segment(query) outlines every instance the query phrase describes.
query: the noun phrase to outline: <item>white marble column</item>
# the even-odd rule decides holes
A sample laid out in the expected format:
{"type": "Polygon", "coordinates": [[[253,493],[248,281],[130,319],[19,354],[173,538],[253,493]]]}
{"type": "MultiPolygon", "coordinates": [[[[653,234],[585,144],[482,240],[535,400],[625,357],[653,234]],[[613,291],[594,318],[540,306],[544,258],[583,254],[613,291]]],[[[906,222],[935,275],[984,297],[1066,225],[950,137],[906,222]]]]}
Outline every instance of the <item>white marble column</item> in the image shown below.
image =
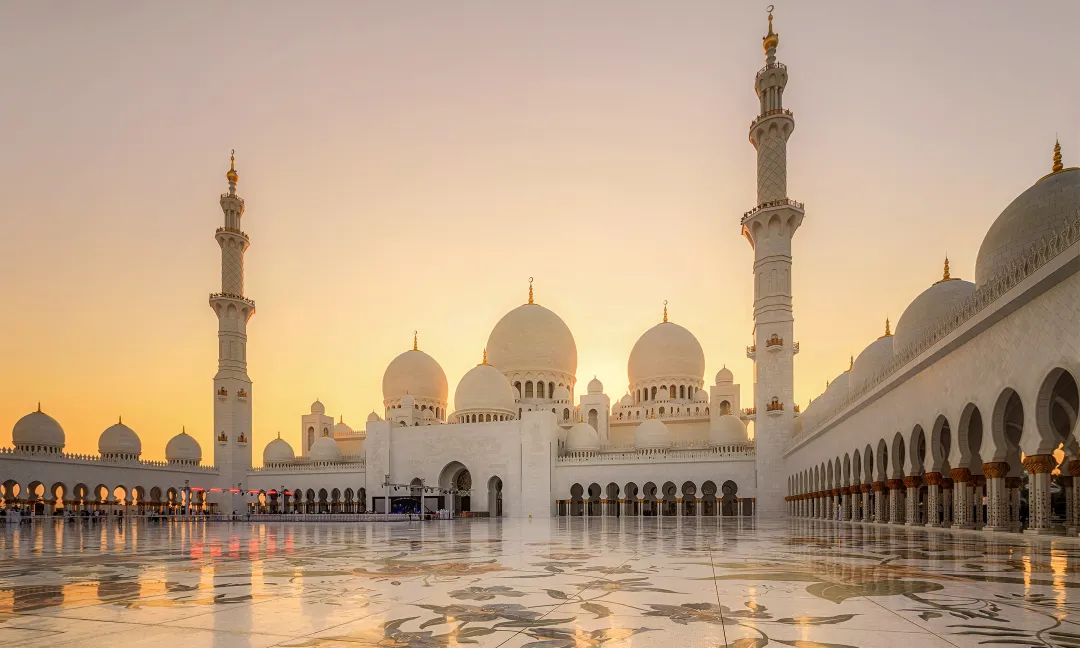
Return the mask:
{"type": "Polygon", "coordinates": [[[869,484],[863,484],[861,487],[861,497],[862,501],[861,522],[868,523],[873,521],[873,514],[871,500],[872,486],[869,484]]]}
{"type": "Polygon", "coordinates": [[[1009,531],[1009,495],[1005,482],[1010,467],[1008,462],[990,462],[983,464],[983,472],[986,478],[987,500],[987,521],[984,531],[1009,531]]]}
{"type": "Polygon", "coordinates": [[[1066,496],[1065,535],[1070,536],[1077,536],[1078,527],[1076,523],[1076,505],[1075,488],[1074,484],[1076,480],[1071,476],[1062,476],[1062,483],[1066,496]]]}
{"type": "Polygon", "coordinates": [[[970,470],[966,468],[952,469],[950,475],[954,483],[954,528],[967,529],[973,528],[973,518],[971,514],[971,483],[972,476],[970,470]]]}
{"type": "Polygon", "coordinates": [[[884,524],[888,523],[887,515],[887,498],[888,496],[885,482],[878,481],[873,483],[874,507],[874,523],[884,524]]]}
{"type": "Polygon", "coordinates": [[[904,524],[908,526],[920,526],[924,523],[920,520],[919,509],[919,489],[923,481],[922,476],[906,476],[903,481],[906,489],[906,494],[905,519],[904,524]]]}
{"type": "Polygon", "coordinates": [[[1050,518],[1050,473],[1057,464],[1052,455],[1032,455],[1025,458],[1024,465],[1030,475],[1029,486],[1029,527],[1024,533],[1043,534],[1053,534],[1050,518]]]}
{"type": "Polygon", "coordinates": [[[949,477],[942,477],[942,491],[941,500],[942,516],[941,527],[948,528],[952,526],[954,522],[954,514],[953,510],[954,496],[954,481],[949,477]]]}
{"type": "Polygon", "coordinates": [[[1021,491],[1024,481],[1022,477],[1005,477],[1005,485],[1008,496],[1008,521],[1007,525],[1011,532],[1020,532],[1022,529],[1022,524],[1020,520],[1021,498],[1021,491]]]}
{"type": "Polygon", "coordinates": [[[851,521],[852,516],[851,503],[851,491],[850,487],[845,487],[841,489],[841,519],[844,521],[851,521]]]}
{"type": "Polygon", "coordinates": [[[904,524],[905,506],[904,489],[904,484],[902,479],[889,479],[887,483],[889,498],[889,524],[904,524]]]}
{"type": "Polygon", "coordinates": [[[972,493],[973,522],[976,529],[981,529],[985,526],[984,514],[984,496],[986,483],[986,479],[984,475],[974,475],[972,482],[973,489],[972,493]]]}
{"type": "Polygon", "coordinates": [[[941,527],[940,494],[940,489],[943,479],[941,473],[937,472],[928,472],[924,477],[927,484],[926,525],[930,527],[941,527]]]}

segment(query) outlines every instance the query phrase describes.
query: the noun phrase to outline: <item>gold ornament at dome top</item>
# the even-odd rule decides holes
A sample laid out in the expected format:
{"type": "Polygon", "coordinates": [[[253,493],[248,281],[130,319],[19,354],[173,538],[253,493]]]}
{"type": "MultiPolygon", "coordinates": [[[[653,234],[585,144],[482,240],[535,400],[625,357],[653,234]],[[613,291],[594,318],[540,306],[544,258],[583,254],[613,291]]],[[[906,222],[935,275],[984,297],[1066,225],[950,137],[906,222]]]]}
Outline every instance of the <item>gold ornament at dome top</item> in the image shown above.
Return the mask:
{"type": "Polygon", "coordinates": [[[230,183],[235,184],[238,182],[238,174],[235,168],[235,149],[233,149],[231,153],[230,160],[230,168],[226,175],[227,179],[230,183]]]}
{"type": "Polygon", "coordinates": [[[763,37],[763,48],[767,54],[770,49],[774,49],[778,46],[779,38],[778,34],[774,33],[772,24],[773,18],[772,14],[773,6],[769,5],[767,10],[769,11],[768,18],[768,31],[767,35],[763,37]]]}
{"type": "Polygon", "coordinates": [[[1064,167],[1062,157],[1060,144],[1059,140],[1055,140],[1055,145],[1053,150],[1052,165],[1051,172],[1038,180],[1040,181],[1064,171],[1071,171],[1080,170],[1078,167],[1064,167]]]}

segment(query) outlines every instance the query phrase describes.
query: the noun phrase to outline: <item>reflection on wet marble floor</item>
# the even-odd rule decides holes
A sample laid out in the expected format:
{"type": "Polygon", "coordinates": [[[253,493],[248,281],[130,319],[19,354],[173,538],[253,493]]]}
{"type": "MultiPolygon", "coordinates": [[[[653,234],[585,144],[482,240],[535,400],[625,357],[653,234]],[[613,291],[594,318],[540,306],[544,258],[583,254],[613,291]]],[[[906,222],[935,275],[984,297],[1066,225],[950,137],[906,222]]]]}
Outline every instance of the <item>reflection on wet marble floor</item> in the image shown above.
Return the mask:
{"type": "Polygon", "coordinates": [[[401,524],[141,523],[122,525],[50,522],[22,528],[0,527],[0,646],[328,646],[422,648],[463,645],[544,648],[691,646],[901,647],[1008,645],[1080,647],[1080,542],[998,536],[958,535],[876,526],[845,526],[809,521],[661,520],[561,520],[452,521],[401,524]]]}

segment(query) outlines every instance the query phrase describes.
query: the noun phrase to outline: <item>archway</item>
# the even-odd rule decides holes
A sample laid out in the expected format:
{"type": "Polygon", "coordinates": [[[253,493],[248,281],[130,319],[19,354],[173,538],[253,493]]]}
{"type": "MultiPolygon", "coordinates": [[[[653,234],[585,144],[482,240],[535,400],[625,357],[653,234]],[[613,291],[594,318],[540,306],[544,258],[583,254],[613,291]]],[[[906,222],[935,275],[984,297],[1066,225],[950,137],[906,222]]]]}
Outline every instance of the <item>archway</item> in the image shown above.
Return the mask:
{"type": "Polygon", "coordinates": [[[697,487],[693,482],[687,481],[682,485],[682,514],[685,516],[697,516],[697,487]]]}
{"type": "Polygon", "coordinates": [[[569,515],[574,516],[580,516],[584,515],[584,506],[583,502],[584,490],[583,486],[576,482],[571,488],[571,498],[569,515]]]}
{"type": "Polygon", "coordinates": [[[601,502],[601,496],[602,490],[598,483],[592,483],[588,489],[588,513],[589,517],[602,515],[601,502]]]}
{"type": "Polygon", "coordinates": [[[739,514],[738,507],[738,487],[736,483],[730,479],[722,483],[721,489],[722,495],[721,508],[723,516],[734,516],[739,514]]]}
{"type": "Polygon", "coordinates": [[[488,506],[489,516],[494,517],[503,517],[503,501],[502,497],[503,485],[502,479],[497,476],[492,476],[488,482],[488,506]]]}
{"type": "Polygon", "coordinates": [[[643,499],[643,515],[648,516],[657,516],[659,513],[659,506],[657,501],[658,493],[657,485],[650,481],[645,484],[642,489],[643,499]]]}
{"type": "Polygon", "coordinates": [[[717,501],[716,497],[717,491],[717,487],[714,482],[710,480],[703,483],[701,490],[702,492],[702,515],[707,516],[716,516],[718,512],[717,501]]]}
{"type": "Polygon", "coordinates": [[[624,494],[627,504],[626,513],[630,516],[635,516],[639,515],[639,504],[637,500],[639,496],[639,488],[633,481],[626,484],[624,490],[624,494]]]}
{"type": "Polygon", "coordinates": [[[457,516],[471,511],[471,501],[472,479],[471,473],[465,465],[456,461],[447,464],[440,473],[439,483],[444,492],[448,494],[448,503],[453,515],[457,516]]]}
{"type": "Polygon", "coordinates": [[[663,498],[663,510],[662,514],[665,516],[676,516],[678,512],[677,504],[676,500],[677,496],[677,488],[675,484],[669,481],[664,484],[661,491],[663,498]]]}

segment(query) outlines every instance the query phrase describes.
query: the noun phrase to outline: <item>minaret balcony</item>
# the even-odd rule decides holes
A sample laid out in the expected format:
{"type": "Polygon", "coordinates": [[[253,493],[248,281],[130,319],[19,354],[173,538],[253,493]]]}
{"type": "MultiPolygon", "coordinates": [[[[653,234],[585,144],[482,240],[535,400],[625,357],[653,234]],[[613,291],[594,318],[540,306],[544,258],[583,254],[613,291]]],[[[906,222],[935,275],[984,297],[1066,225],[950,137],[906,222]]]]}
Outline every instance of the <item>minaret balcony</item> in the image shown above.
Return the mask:
{"type": "Polygon", "coordinates": [[[773,62],[766,65],[757,72],[756,76],[759,76],[768,71],[774,69],[786,69],[786,65],[782,63],[778,62],[773,62]]]}
{"type": "Polygon", "coordinates": [[[777,200],[767,201],[758,205],[753,209],[745,213],[741,220],[741,224],[745,224],[750,219],[766,211],[783,209],[787,208],[792,209],[801,214],[805,214],[805,208],[804,204],[788,198],[777,200]]]}
{"type": "Polygon", "coordinates": [[[800,349],[800,344],[799,342],[795,342],[792,347],[792,355],[796,355],[799,353],[800,349]]]}
{"type": "Polygon", "coordinates": [[[758,116],[751,122],[750,126],[751,130],[761,122],[769,118],[781,115],[793,118],[793,113],[790,109],[774,109],[767,111],[763,114],[758,116]]]}
{"type": "Polygon", "coordinates": [[[216,229],[216,233],[230,233],[235,234],[241,236],[246,239],[250,240],[249,236],[244,231],[237,228],[225,227],[220,227],[216,229]]]}
{"type": "Polygon", "coordinates": [[[756,407],[749,407],[743,409],[741,419],[746,420],[755,421],[757,412],[756,411],[756,407]]]}
{"type": "Polygon", "coordinates": [[[237,295],[229,293],[210,293],[209,298],[212,304],[215,300],[228,301],[237,301],[250,306],[253,311],[255,307],[255,302],[241,295],[237,295]]]}
{"type": "Polygon", "coordinates": [[[752,360],[756,358],[756,344],[746,347],[746,356],[752,360]]]}
{"type": "Polygon", "coordinates": [[[223,401],[227,399],[228,395],[228,391],[224,386],[216,390],[216,395],[219,400],[223,401]]]}

